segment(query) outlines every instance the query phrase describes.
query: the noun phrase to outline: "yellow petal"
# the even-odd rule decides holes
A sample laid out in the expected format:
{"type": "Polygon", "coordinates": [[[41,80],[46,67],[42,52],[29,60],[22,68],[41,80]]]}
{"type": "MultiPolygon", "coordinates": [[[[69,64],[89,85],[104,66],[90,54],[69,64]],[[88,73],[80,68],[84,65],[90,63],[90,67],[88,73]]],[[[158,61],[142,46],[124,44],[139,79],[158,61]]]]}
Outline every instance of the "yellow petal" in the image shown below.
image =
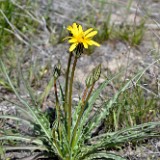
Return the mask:
{"type": "Polygon", "coordinates": [[[89,38],[95,36],[97,33],[97,31],[92,31],[94,32],[90,32],[87,36],[86,34],[85,38],[89,38]]]}
{"type": "Polygon", "coordinates": [[[82,26],[80,24],[78,27],[79,33],[82,33],[83,31],[82,26]]]}
{"type": "Polygon", "coordinates": [[[85,42],[83,42],[84,48],[88,49],[86,48],[88,48],[88,44],[85,42]]]}
{"type": "Polygon", "coordinates": [[[78,27],[77,29],[77,24],[75,23],[73,23],[72,27],[71,32],[73,35],[74,36],[78,36],[79,32],[78,27]]]}
{"type": "Polygon", "coordinates": [[[72,43],[78,42],[77,41],[77,39],[76,38],[72,38],[67,42],[72,43]]]}
{"type": "Polygon", "coordinates": [[[72,26],[68,26],[67,29],[67,30],[71,31],[73,29],[72,26]]]}
{"type": "Polygon", "coordinates": [[[68,26],[67,29],[68,30],[74,35],[78,35],[78,31],[77,24],[75,23],[73,23],[72,26],[68,26]]]}
{"type": "Polygon", "coordinates": [[[72,27],[73,25],[73,29],[77,29],[77,24],[75,23],[73,23],[72,27]]]}
{"type": "Polygon", "coordinates": [[[90,28],[84,32],[84,35],[86,35],[94,29],[92,28],[90,28]]]}
{"type": "Polygon", "coordinates": [[[74,43],[70,46],[69,51],[71,52],[76,48],[77,44],[78,43],[74,43]]]}
{"type": "Polygon", "coordinates": [[[85,40],[88,45],[92,45],[92,40],[88,39],[86,40],[85,40]]]}
{"type": "Polygon", "coordinates": [[[101,45],[93,40],[90,40],[90,43],[93,43],[91,44],[99,47],[101,45]]]}

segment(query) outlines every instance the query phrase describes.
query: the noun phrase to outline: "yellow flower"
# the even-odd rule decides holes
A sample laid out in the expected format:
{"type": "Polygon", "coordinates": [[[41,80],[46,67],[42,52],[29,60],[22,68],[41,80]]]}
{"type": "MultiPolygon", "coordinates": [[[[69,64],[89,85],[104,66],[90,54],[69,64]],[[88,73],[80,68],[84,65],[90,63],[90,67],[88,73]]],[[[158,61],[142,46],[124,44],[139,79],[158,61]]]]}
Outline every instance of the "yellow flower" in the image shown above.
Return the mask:
{"type": "Polygon", "coordinates": [[[71,52],[79,45],[77,44],[83,44],[84,48],[88,48],[88,45],[94,45],[99,47],[101,45],[99,44],[93,40],[92,39],[97,33],[97,31],[93,31],[93,28],[89,28],[88,30],[84,31],[83,30],[82,26],[76,23],[73,23],[72,26],[68,26],[67,29],[68,30],[69,30],[71,34],[72,35],[66,38],[70,39],[67,41],[72,44],[71,45],[69,49],[70,53],[71,52]]]}

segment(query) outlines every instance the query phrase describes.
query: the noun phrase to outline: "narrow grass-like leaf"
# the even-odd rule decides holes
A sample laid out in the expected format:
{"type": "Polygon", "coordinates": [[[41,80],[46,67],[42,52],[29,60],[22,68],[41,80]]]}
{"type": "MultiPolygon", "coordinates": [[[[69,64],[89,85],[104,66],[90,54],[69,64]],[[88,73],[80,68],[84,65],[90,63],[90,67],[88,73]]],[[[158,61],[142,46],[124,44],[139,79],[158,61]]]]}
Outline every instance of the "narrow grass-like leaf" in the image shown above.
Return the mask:
{"type": "Polygon", "coordinates": [[[50,80],[43,93],[40,97],[39,99],[39,103],[42,104],[43,102],[48,96],[53,86],[54,81],[54,77],[53,76],[50,80]]]}
{"type": "Polygon", "coordinates": [[[30,120],[26,120],[22,118],[16,116],[8,115],[0,115],[0,119],[10,119],[18,121],[22,123],[24,123],[28,125],[29,126],[30,126],[32,122],[30,120]]]}
{"type": "Polygon", "coordinates": [[[30,110],[28,110],[19,104],[15,102],[11,101],[7,99],[3,99],[6,101],[14,105],[14,108],[18,111],[23,115],[25,115],[23,116],[29,118],[29,119],[34,121],[35,120],[29,111],[30,110]]]}
{"type": "Polygon", "coordinates": [[[151,122],[142,124],[132,127],[123,129],[115,132],[107,133],[100,135],[97,136],[90,139],[90,141],[89,141],[91,144],[99,141],[103,141],[105,139],[109,141],[107,142],[111,142],[113,140],[111,140],[113,137],[115,144],[121,141],[121,143],[125,142],[125,140],[129,141],[129,139],[132,140],[130,139],[136,136],[136,138],[139,138],[143,136],[145,137],[146,136],[150,137],[149,136],[153,137],[156,136],[154,137],[160,136],[160,134],[157,130],[156,132],[156,127],[159,127],[160,125],[160,121],[158,122],[151,122]],[[120,138],[117,138],[118,137],[120,138]]]}
{"type": "MultiPolygon", "coordinates": [[[[156,137],[160,137],[160,133],[155,130],[157,129],[155,128],[160,127],[160,122],[148,122],[150,123],[146,123],[129,128],[123,129],[119,131],[112,133],[111,136],[109,136],[106,134],[103,135],[104,138],[97,136],[97,141],[93,142],[92,145],[87,147],[81,148],[82,153],[83,151],[83,156],[81,157],[85,157],[85,155],[91,154],[104,147],[111,148],[118,145],[125,143],[125,142],[138,140],[146,138],[156,137]]],[[[93,140],[91,139],[90,139],[91,141],[93,140]]]]}
{"type": "MultiPolygon", "coordinates": [[[[99,126],[99,125],[104,118],[109,115],[109,111],[113,109],[113,104],[117,102],[116,101],[119,95],[127,89],[128,89],[128,88],[133,82],[134,80],[137,83],[148,68],[152,66],[151,65],[152,65],[158,61],[156,61],[153,63],[140,72],[135,76],[128,82],[124,85],[120,91],[116,93],[112,99],[108,102],[106,102],[102,108],[102,112],[101,110],[100,114],[95,114],[95,115],[88,123],[85,127],[87,132],[88,132],[89,135],[90,134],[92,130],[99,126]]],[[[87,137],[87,136],[86,134],[86,139],[87,137]]]]}
{"type": "MultiPolygon", "coordinates": [[[[81,101],[79,101],[78,106],[75,107],[75,109],[72,120],[72,125],[75,126],[77,119],[81,109],[81,101]]],[[[73,131],[73,126],[72,129],[73,131]]]]}
{"type": "MultiPolygon", "coordinates": [[[[112,153],[101,152],[97,152],[99,153],[96,153],[86,156],[87,157],[82,160],[93,160],[96,159],[94,160],[98,159],[102,159],[105,160],[103,159],[114,160],[125,160],[127,159],[123,158],[122,157],[112,153]]],[[[79,159],[81,160],[83,159],[79,159]]]]}
{"type": "MultiPolygon", "coordinates": [[[[5,75],[5,76],[7,79],[11,87],[19,100],[25,107],[27,107],[31,114],[35,119],[37,123],[38,123],[48,139],[50,142],[52,139],[52,134],[51,129],[47,127],[47,129],[45,124],[44,126],[44,122],[43,119],[39,119],[39,117],[37,116],[32,108],[33,107],[30,107],[28,103],[20,97],[20,96],[13,85],[6,71],[6,69],[2,61],[2,59],[0,59],[0,63],[2,71],[5,75]]],[[[61,150],[57,148],[53,142],[52,144],[53,145],[52,147],[54,148],[55,152],[58,151],[59,151],[61,150]]],[[[57,154],[61,155],[61,153],[59,153],[57,154]]]]}
{"type": "Polygon", "coordinates": [[[48,138],[51,139],[51,135],[48,130],[44,127],[43,123],[39,121],[39,119],[32,108],[30,107],[28,103],[21,98],[13,85],[6,71],[6,69],[1,59],[0,60],[1,68],[7,79],[11,87],[19,100],[24,106],[28,108],[30,112],[37,122],[41,127],[48,138]]]}
{"type": "Polygon", "coordinates": [[[33,145],[35,146],[27,146],[29,145],[26,146],[13,147],[9,146],[3,146],[3,148],[7,151],[12,151],[17,150],[15,151],[20,150],[22,150],[20,151],[25,150],[33,151],[36,150],[47,151],[47,147],[46,149],[44,145],[39,146],[41,145],[37,146],[33,145]]]}
{"type": "MultiPolygon", "coordinates": [[[[156,60],[155,62],[150,65],[147,67],[141,72],[140,72],[125,85],[124,86],[120,91],[116,93],[114,97],[108,102],[105,103],[105,106],[104,106],[102,111],[98,114],[96,113],[90,121],[86,124],[82,121],[84,120],[82,118],[81,125],[78,129],[80,130],[77,133],[76,142],[78,142],[79,140],[80,144],[78,145],[83,145],[85,139],[87,140],[88,138],[88,141],[91,135],[91,131],[96,128],[100,124],[102,119],[104,119],[108,114],[109,116],[109,110],[112,109],[113,104],[115,103],[120,93],[124,92],[130,85],[134,81],[137,83],[142,76],[149,67],[157,62],[156,60]],[[86,128],[82,131],[81,132],[81,128],[79,128],[83,126],[86,128]]],[[[80,150],[82,151],[80,152],[84,155],[82,152],[86,152],[88,154],[93,153],[102,147],[104,145],[102,145],[104,141],[101,141],[100,145],[96,146],[98,145],[88,147],[88,148],[84,147],[84,150],[80,150]],[[89,148],[92,148],[91,151],[89,148]]],[[[152,132],[154,134],[147,134],[143,135],[143,133],[139,132],[140,136],[138,138],[141,139],[149,136],[152,137],[156,136],[158,135],[152,132]]],[[[112,145],[115,140],[113,135],[110,137],[113,138],[113,139],[110,144],[110,145],[106,143],[106,146],[112,146],[112,145]]],[[[130,138],[130,140],[133,140],[137,138],[135,133],[130,138]]],[[[85,115],[85,112],[83,116],[84,116],[87,121],[88,117],[88,116],[85,115]]],[[[126,141],[120,142],[119,143],[122,143],[123,143],[127,141],[127,139],[124,140],[126,141]]],[[[97,94],[97,90],[93,93],[97,94]]],[[[101,91],[104,88],[100,88],[101,91]]],[[[95,99],[93,99],[94,103],[95,101],[95,99]]],[[[90,102],[89,100],[88,105],[90,105],[89,102],[90,102]]],[[[91,104],[93,104],[92,100],[91,102],[91,104]]],[[[102,87],[103,87],[103,85],[99,86],[102,87]]],[[[97,98],[96,96],[93,98],[97,98]]],[[[118,144],[118,141],[116,144],[114,145],[118,144]]],[[[91,96],[90,100],[92,98],[91,96]]],[[[153,129],[152,127],[151,131],[153,129]]],[[[148,131],[144,132],[147,133],[147,132],[148,131]]]]}
{"type": "MultiPolygon", "coordinates": [[[[105,80],[94,92],[90,99],[89,100],[87,104],[86,109],[81,120],[79,125],[77,135],[76,133],[76,138],[75,142],[79,143],[78,142],[79,140],[83,140],[81,139],[83,135],[82,133],[81,133],[83,129],[85,124],[87,123],[89,116],[90,113],[92,109],[92,107],[95,102],[99,96],[102,90],[114,79],[118,77],[118,73],[117,75],[113,77],[113,78],[109,80],[105,80]]],[[[77,116],[79,111],[77,108],[75,115],[77,114],[77,116]]],[[[75,144],[76,146],[76,143],[75,144]]]]}
{"type": "Polygon", "coordinates": [[[35,94],[34,96],[32,89],[27,82],[24,77],[23,72],[22,74],[22,69],[20,68],[21,77],[25,86],[25,88],[26,88],[28,92],[32,102],[34,106],[37,106],[37,102],[35,98],[35,94]]]}
{"type": "Polygon", "coordinates": [[[127,83],[126,84],[121,90],[114,95],[114,96],[109,102],[107,101],[103,106],[100,113],[96,115],[90,120],[86,126],[87,130],[88,134],[89,133],[94,129],[97,127],[98,127],[102,120],[103,119],[107,116],[109,115],[109,111],[114,108],[112,108],[114,103],[116,103],[116,101],[118,97],[120,94],[121,93],[128,88],[128,87],[137,76],[134,77],[134,78],[127,83]]]}
{"type": "Polygon", "coordinates": [[[35,138],[20,136],[13,135],[10,135],[6,136],[0,136],[0,140],[13,140],[22,141],[27,143],[31,143],[39,145],[43,145],[43,142],[40,140],[35,138]]]}
{"type": "Polygon", "coordinates": [[[7,84],[9,83],[7,83],[2,79],[0,79],[0,85],[2,86],[9,91],[13,92],[11,91],[13,91],[12,88],[7,84]]]}

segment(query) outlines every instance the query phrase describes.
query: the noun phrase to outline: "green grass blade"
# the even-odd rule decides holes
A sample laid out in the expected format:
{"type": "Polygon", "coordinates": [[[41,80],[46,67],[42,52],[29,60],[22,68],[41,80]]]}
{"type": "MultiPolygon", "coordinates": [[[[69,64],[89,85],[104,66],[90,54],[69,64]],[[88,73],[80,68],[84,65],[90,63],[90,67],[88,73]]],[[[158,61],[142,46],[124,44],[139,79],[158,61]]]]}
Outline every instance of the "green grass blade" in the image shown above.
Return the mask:
{"type": "Polygon", "coordinates": [[[43,144],[43,146],[34,146],[36,145],[32,146],[27,146],[29,145],[25,146],[18,146],[20,147],[16,146],[13,147],[9,146],[3,146],[3,148],[7,151],[12,151],[17,150],[15,151],[20,150],[22,150],[20,151],[25,150],[33,151],[36,150],[47,151],[47,147],[46,149],[43,144]]]}
{"type": "MultiPolygon", "coordinates": [[[[72,122],[72,124],[74,127],[78,118],[79,112],[80,114],[81,106],[81,101],[79,101],[78,106],[75,107],[75,111],[73,115],[72,122]]],[[[72,130],[73,132],[73,127],[72,130]]]]}
{"type": "Polygon", "coordinates": [[[54,82],[54,78],[53,76],[50,80],[43,93],[40,97],[39,99],[39,103],[42,104],[43,102],[48,96],[53,86],[54,82]]]}
{"type": "MultiPolygon", "coordinates": [[[[83,129],[85,124],[87,123],[89,115],[92,109],[92,107],[96,100],[99,96],[101,92],[111,81],[117,77],[118,77],[118,73],[117,75],[112,78],[112,79],[104,81],[94,92],[89,100],[87,106],[85,107],[87,107],[83,115],[79,125],[77,135],[76,133],[76,138],[77,144],[79,140],[83,140],[80,138],[84,135],[82,134],[81,133],[83,129]]],[[[75,115],[78,114],[79,110],[77,108],[75,115]]]]}
{"type": "Polygon", "coordinates": [[[30,126],[32,122],[30,120],[26,120],[23,118],[18,117],[9,115],[0,115],[0,119],[10,119],[14,120],[27,124],[29,126],[30,126]]]}
{"type": "Polygon", "coordinates": [[[123,158],[122,157],[112,153],[100,152],[96,153],[94,153],[90,155],[89,155],[85,158],[82,160],[89,160],[98,159],[102,159],[117,160],[125,160],[127,159],[123,158]]]}
{"type": "MultiPolygon", "coordinates": [[[[93,141],[91,146],[85,147],[80,150],[83,152],[85,152],[83,156],[93,153],[99,149],[104,147],[109,148],[113,148],[111,147],[117,146],[126,142],[131,141],[140,140],[146,138],[156,137],[160,137],[160,132],[156,131],[157,127],[160,127],[160,121],[158,122],[152,122],[146,123],[132,127],[124,129],[121,130],[113,133],[109,136],[107,133],[103,135],[104,139],[103,137],[102,139],[102,135],[96,137],[96,139],[94,138],[95,141],[93,141]],[[98,140],[99,138],[99,142],[98,140]]],[[[92,141],[92,139],[89,140],[92,141]]]]}
{"type": "Polygon", "coordinates": [[[16,105],[14,106],[15,108],[20,114],[23,118],[30,119],[30,121],[35,122],[35,120],[32,116],[29,111],[26,110],[19,106],[16,105]]]}
{"type": "Polygon", "coordinates": [[[0,59],[0,64],[2,71],[5,75],[5,76],[7,79],[9,83],[15,94],[19,100],[29,111],[35,120],[40,126],[42,130],[45,134],[45,135],[48,139],[52,145],[52,147],[56,154],[57,151],[58,153],[58,154],[62,156],[62,154],[60,152],[60,148],[56,148],[59,147],[55,145],[52,141],[52,132],[50,128],[51,127],[47,127],[50,125],[46,125],[50,123],[49,122],[44,116],[40,116],[38,110],[35,108],[34,110],[24,99],[23,100],[20,96],[13,85],[6,71],[6,69],[2,61],[2,59],[0,59]]]}
{"type": "MultiPolygon", "coordinates": [[[[85,128],[87,129],[85,130],[89,133],[88,134],[90,134],[92,130],[99,126],[101,122],[105,117],[109,115],[110,110],[114,109],[113,108],[113,104],[117,102],[116,101],[119,95],[127,89],[128,89],[129,86],[132,85],[133,81],[136,83],[137,83],[148,68],[155,63],[159,61],[158,60],[156,61],[150,65],[140,72],[135,76],[128,82],[124,85],[120,91],[116,93],[112,99],[108,102],[104,104],[102,111],[101,110],[100,114],[96,114],[88,123],[85,128]]],[[[86,139],[87,137],[87,136],[86,134],[86,139]]]]}
{"type": "Polygon", "coordinates": [[[104,88],[111,82],[113,82],[111,81],[119,76],[117,75],[115,76],[111,79],[109,80],[105,80],[94,92],[90,98],[86,107],[87,107],[83,115],[82,122],[81,120],[82,124],[83,124],[88,121],[88,117],[92,109],[92,107],[95,102],[104,88]]]}
{"type": "Polygon", "coordinates": [[[31,114],[35,119],[37,122],[41,127],[44,132],[49,139],[53,138],[51,137],[51,133],[49,133],[49,132],[45,127],[43,124],[43,122],[41,122],[37,116],[34,111],[29,105],[28,103],[21,98],[13,85],[6,71],[6,69],[1,59],[0,58],[0,62],[1,68],[7,79],[11,87],[19,100],[24,106],[28,108],[31,114]]]}
{"type": "Polygon", "coordinates": [[[9,135],[7,136],[0,136],[0,140],[13,140],[22,141],[27,143],[31,143],[39,145],[43,145],[43,142],[41,140],[37,139],[34,138],[34,139],[31,137],[18,136],[14,135],[9,135]]]}
{"type": "Polygon", "coordinates": [[[22,114],[22,116],[26,117],[33,121],[36,119],[32,118],[34,117],[30,115],[32,114],[26,109],[22,106],[19,106],[21,105],[17,103],[4,98],[3,100],[4,100],[14,105],[15,109],[22,114]]]}
{"type": "Polygon", "coordinates": [[[12,88],[10,87],[8,83],[6,83],[4,79],[0,79],[0,85],[2,86],[9,91],[13,92],[12,91],[12,88]]]}
{"type": "Polygon", "coordinates": [[[32,89],[27,82],[24,77],[23,72],[22,74],[22,69],[20,69],[20,72],[22,80],[24,84],[24,86],[27,90],[31,99],[32,102],[34,106],[37,106],[37,102],[35,98],[35,94],[34,96],[33,91],[32,89]]]}

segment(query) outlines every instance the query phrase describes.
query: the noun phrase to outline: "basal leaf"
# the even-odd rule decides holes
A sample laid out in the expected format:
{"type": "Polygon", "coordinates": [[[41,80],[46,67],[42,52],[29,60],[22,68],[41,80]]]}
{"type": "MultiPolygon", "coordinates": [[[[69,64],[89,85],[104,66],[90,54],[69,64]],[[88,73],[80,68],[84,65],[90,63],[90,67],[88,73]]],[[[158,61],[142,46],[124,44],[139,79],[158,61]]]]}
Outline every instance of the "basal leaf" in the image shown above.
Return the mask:
{"type": "Polygon", "coordinates": [[[85,158],[83,159],[86,160],[92,160],[96,159],[94,160],[98,159],[102,159],[105,160],[103,159],[114,160],[125,160],[127,159],[123,158],[122,157],[112,153],[100,152],[96,153],[94,153],[89,155],[85,158]]]}

